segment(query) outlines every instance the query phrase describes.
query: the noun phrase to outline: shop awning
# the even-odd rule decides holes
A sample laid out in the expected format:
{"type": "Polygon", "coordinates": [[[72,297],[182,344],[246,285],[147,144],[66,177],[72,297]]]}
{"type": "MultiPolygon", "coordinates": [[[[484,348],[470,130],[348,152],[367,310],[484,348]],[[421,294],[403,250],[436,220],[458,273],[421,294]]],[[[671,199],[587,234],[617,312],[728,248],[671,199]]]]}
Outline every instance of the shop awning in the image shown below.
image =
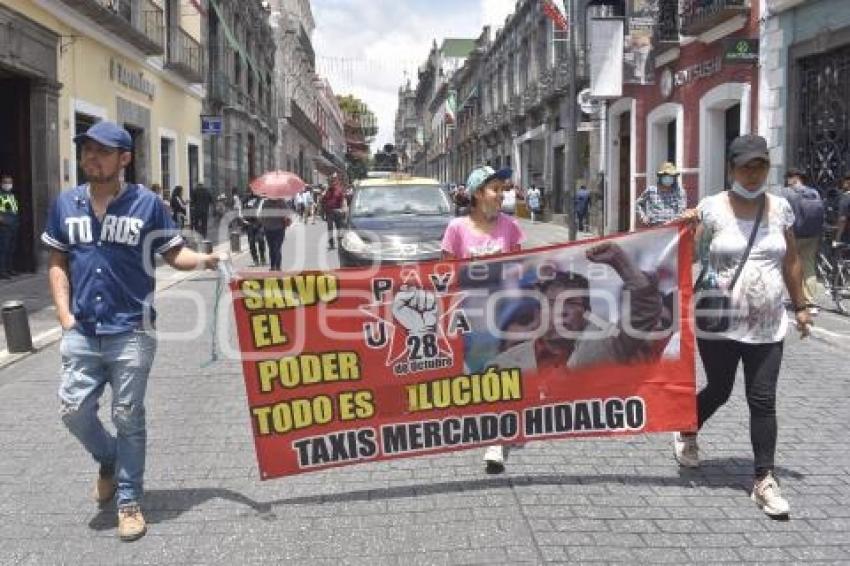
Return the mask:
{"type": "Polygon", "coordinates": [[[328,174],[339,171],[339,169],[336,165],[323,156],[322,155],[318,155],[313,158],[314,163],[319,171],[324,174],[328,174]]]}

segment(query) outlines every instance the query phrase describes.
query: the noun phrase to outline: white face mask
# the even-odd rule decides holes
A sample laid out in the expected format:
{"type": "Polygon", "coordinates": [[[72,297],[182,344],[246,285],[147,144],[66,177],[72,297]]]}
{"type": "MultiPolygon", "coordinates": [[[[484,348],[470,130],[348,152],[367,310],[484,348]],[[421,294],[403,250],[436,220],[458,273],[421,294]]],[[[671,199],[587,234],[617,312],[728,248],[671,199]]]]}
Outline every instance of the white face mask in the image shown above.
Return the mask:
{"type": "Polygon", "coordinates": [[[2,183],[4,184],[0,185],[0,188],[5,191],[11,191],[13,188],[13,184],[11,183],[2,183]]]}
{"type": "Polygon", "coordinates": [[[764,194],[767,188],[767,183],[762,184],[758,189],[754,190],[750,190],[746,188],[742,185],[739,182],[735,181],[730,189],[739,196],[748,200],[753,200],[764,194]]]}
{"type": "Polygon", "coordinates": [[[662,185],[667,186],[671,186],[673,185],[675,181],[675,177],[669,175],[665,175],[660,177],[660,181],[662,185]]]}

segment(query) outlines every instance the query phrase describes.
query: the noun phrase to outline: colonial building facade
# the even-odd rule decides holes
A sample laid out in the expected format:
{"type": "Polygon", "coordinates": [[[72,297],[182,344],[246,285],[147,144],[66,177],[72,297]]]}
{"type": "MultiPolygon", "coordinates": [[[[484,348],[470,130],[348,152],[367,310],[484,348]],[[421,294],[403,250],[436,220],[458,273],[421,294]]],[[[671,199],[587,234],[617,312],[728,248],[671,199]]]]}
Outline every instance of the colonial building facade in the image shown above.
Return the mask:
{"type": "Polygon", "coordinates": [[[218,193],[227,192],[235,188],[244,192],[251,179],[276,167],[275,151],[278,135],[276,111],[275,42],[269,20],[270,13],[259,0],[210,0],[207,12],[208,34],[207,57],[209,62],[208,95],[204,108],[204,114],[222,121],[221,132],[208,134],[204,165],[209,185],[218,193]]]}
{"type": "Polygon", "coordinates": [[[326,185],[329,177],[335,173],[341,174],[346,171],[345,157],[346,151],[346,140],[344,128],[344,118],[335,94],[328,80],[324,78],[317,78],[316,83],[318,97],[317,124],[321,139],[321,153],[314,161],[317,172],[316,182],[326,185]]]}
{"type": "Polygon", "coordinates": [[[760,55],[759,80],[761,87],[758,98],[758,132],[768,140],[773,162],[771,181],[780,182],[785,166],[794,166],[803,169],[808,175],[810,184],[819,188],[825,194],[839,187],[841,177],[850,170],[850,27],[850,4],[841,0],[770,0],[764,5],[760,55]]]}
{"type": "Polygon", "coordinates": [[[402,171],[412,172],[413,158],[418,149],[417,135],[419,130],[416,112],[416,95],[409,80],[398,90],[398,103],[395,121],[395,133],[394,137],[397,155],[399,156],[399,166],[402,171]]]}
{"type": "Polygon", "coordinates": [[[73,137],[100,120],[116,121],[129,130],[135,141],[134,159],[124,176],[127,181],[147,184],[158,183],[169,189],[178,183],[190,188],[204,177],[200,167],[203,146],[199,120],[204,96],[203,12],[206,6],[198,0],[141,0],[137,1],[63,0],[0,0],[0,120],[6,133],[0,143],[0,169],[14,175],[22,222],[15,268],[22,271],[36,270],[43,255],[37,239],[43,228],[48,206],[62,188],[83,182],[73,137]]]}
{"type": "MultiPolygon", "coordinates": [[[[415,142],[411,142],[411,127],[397,128],[397,145],[404,147],[419,146],[412,162],[417,171],[447,182],[463,182],[471,169],[478,164],[513,168],[515,182],[523,187],[535,185],[543,189],[548,211],[562,212],[565,206],[565,113],[575,101],[568,101],[566,95],[569,81],[575,81],[579,91],[587,81],[583,42],[583,22],[574,27],[580,46],[575,70],[568,65],[565,34],[556,30],[539,1],[519,0],[514,11],[494,34],[487,28],[473,41],[462,65],[449,75],[442,68],[436,44],[419,73],[415,94],[415,120],[421,130],[415,142]]],[[[576,185],[586,184],[601,194],[601,164],[599,150],[599,121],[587,115],[578,125],[579,168],[576,185]]],[[[407,93],[400,93],[400,113],[402,99],[407,93]]],[[[404,112],[409,112],[409,105],[405,103],[404,112]]]]}
{"type": "Polygon", "coordinates": [[[726,149],[730,141],[739,135],[755,132],[758,113],[758,76],[756,51],[747,53],[755,45],[749,41],[759,36],[759,3],[736,0],[718,0],[708,3],[697,0],[658,0],[654,41],[654,62],[648,72],[648,84],[625,84],[622,98],[607,103],[606,177],[608,181],[606,194],[605,231],[612,232],[633,229],[635,225],[634,199],[648,186],[657,182],[656,173],[662,162],[674,162],[681,172],[680,181],[687,193],[689,205],[695,205],[698,199],[724,189],[727,182],[726,149]]]}
{"type": "Polygon", "coordinates": [[[316,58],[312,43],[312,35],[315,23],[309,0],[273,0],[273,17],[275,33],[277,67],[276,74],[279,102],[279,134],[278,157],[281,168],[294,172],[308,183],[318,182],[319,172],[315,163],[322,155],[322,135],[317,125],[319,100],[316,84],[316,58]]]}

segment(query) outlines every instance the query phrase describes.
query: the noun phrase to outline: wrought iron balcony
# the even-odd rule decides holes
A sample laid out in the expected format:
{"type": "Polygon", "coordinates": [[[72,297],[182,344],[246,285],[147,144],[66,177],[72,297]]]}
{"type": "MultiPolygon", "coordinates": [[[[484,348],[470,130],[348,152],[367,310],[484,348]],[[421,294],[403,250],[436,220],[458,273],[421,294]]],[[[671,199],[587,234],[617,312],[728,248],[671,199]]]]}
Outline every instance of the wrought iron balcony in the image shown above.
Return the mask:
{"type": "Polygon", "coordinates": [[[540,76],[538,83],[540,94],[542,99],[547,99],[551,97],[555,94],[555,67],[549,67],[540,76]]]}
{"type": "Polygon", "coordinates": [[[698,35],[738,15],[747,15],[750,8],[750,0],[681,0],[680,22],[682,34],[690,36],[698,35]]]}
{"type": "Polygon", "coordinates": [[[202,83],[204,80],[204,61],[203,52],[200,43],[182,29],[178,29],[174,36],[175,40],[170,43],[168,47],[168,54],[165,67],[175,72],[191,83],[202,83]]]}
{"type": "Polygon", "coordinates": [[[61,0],[62,2],[93,21],[97,24],[132,44],[147,55],[162,55],[164,46],[164,17],[162,8],[148,0],[61,0]]]}
{"type": "Polygon", "coordinates": [[[542,102],[538,85],[536,81],[529,81],[529,82],[522,96],[523,104],[526,109],[534,108],[542,102]]]}
{"type": "Polygon", "coordinates": [[[557,65],[555,75],[555,88],[560,93],[566,92],[567,87],[572,77],[568,63],[562,62],[557,65]]]}

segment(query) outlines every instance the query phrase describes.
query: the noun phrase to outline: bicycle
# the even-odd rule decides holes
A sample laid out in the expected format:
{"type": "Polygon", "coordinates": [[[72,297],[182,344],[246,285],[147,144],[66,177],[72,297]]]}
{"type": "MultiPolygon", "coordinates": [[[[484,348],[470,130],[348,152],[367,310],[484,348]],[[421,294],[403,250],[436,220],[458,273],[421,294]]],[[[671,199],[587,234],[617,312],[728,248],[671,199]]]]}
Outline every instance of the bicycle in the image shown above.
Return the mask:
{"type": "Polygon", "coordinates": [[[839,314],[850,314],[850,244],[835,241],[826,234],[817,258],[816,267],[817,276],[823,285],[827,295],[831,297],[839,314]]]}

